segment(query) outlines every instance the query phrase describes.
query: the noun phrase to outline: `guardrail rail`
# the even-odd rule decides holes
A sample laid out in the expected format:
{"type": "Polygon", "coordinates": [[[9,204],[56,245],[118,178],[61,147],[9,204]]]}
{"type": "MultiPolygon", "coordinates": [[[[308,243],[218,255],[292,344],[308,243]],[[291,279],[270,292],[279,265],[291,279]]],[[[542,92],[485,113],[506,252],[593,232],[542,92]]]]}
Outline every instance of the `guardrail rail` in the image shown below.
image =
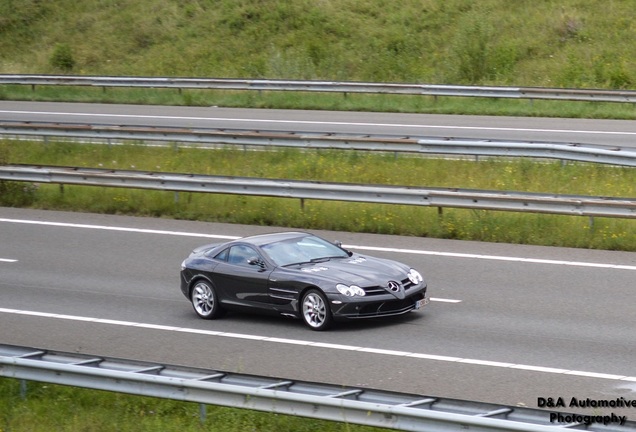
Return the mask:
{"type": "Polygon", "coordinates": [[[148,189],[181,192],[197,192],[276,197],[283,198],[309,199],[426,206],[539,213],[601,217],[636,218],[636,199],[566,195],[548,195],[536,193],[510,192],[448,188],[429,188],[306,181],[244,177],[204,175],[72,167],[17,165],[0,166],[0,180],[21,181],[31,182],[148,189]]]}
{"type": "Polygon", "coordinates": [[[407,83],[376,83],[306,80],[253,79],[203,78],[169,77],[99,76],[45,75],[26,74],[28,75],[0,74],[0,85],[13,85],[50,86],[61,85],[70,86],[159,88],[230,90],[263,91],[285,91],[359,93],[465,97],[472,97],[544,100],[563,100],[597,102],[636,103],[636,91],[624,90],[548,88],[530,87],[474,86],[407,83]]]}
{"type": "Polygon", "coordinates": [[[636,422],[626,420],[622,425],[618,422],[605,422],[603,414],[595,414],[602,421],[588,421],[592,415],[563,415],[578,420],[571,423],[550,422],[552,411],[393,392],[372,389],[341,386],[186,367],[8,345],[0,345],[0,376],[21,379],[199,403],[247,409],[408,431],[453,432],[469,431],[478,432],[516,431],[521,432],[554,432],[566,429],[606,432],[623,432],[636,431],[636,422]]]}
{"type": "Polygon", "coordinates": [[[122,126],[87,124],[35,122],[12,122],[0,120],[0,135],[7,137],[54,137],[67,139],[104,140],[109,143],[125,141],[144,142],[166,142],[200,146],[236,145],[270,147],[290,147],[302,149],[326,149],[405,153],[427,155],[484,156],[545,158],[636,167],[636,149],[623,147],[570,143],[456,138],[392,135],[366,135],[339,133],[260,131],[238,129],[196,128],[137,126],[122,126]]]}

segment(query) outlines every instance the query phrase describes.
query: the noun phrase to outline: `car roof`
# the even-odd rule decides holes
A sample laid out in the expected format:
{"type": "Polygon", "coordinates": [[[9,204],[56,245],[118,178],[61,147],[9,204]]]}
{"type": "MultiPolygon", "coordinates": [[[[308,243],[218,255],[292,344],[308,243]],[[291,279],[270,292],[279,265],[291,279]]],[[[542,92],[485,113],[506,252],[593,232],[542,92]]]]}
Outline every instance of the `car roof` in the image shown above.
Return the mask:
{"type": "Polygon", "coordinates": [[[290,231],[286,232],[273,233],[244,237],[237,240],[237,242],[242,242],[249,243],[254,245],[259,246],[295,238],[310,236],[313,235],[305,232],[290,231]]]}

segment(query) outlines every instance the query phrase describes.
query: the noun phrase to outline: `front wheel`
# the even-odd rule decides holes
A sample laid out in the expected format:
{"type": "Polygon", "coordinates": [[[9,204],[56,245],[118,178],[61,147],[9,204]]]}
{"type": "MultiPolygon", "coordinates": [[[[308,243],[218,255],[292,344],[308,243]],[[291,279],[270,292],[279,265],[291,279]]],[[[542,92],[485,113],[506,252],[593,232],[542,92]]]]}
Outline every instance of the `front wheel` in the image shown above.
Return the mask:
{"type": "Polygon", "coordinates": [[[221,307],[218,301],[218,298],[214,289],[210,283],[204,280],[201,280],[196,282],[191,292],[191,300],[194,310],[200,318],[207,319],[214,319],[223,316],[225,311],[221,307]]]}
{"type": "Polygon", "coordinates": [[[310,289],[303,295],[301,305],[302,309],[301,314],[303,320],[307,326],[316,331],[320,331],[328,329],[332,324],[333,320],[327,300],[324,294],[320,291],[316,289],[310,289]]]}

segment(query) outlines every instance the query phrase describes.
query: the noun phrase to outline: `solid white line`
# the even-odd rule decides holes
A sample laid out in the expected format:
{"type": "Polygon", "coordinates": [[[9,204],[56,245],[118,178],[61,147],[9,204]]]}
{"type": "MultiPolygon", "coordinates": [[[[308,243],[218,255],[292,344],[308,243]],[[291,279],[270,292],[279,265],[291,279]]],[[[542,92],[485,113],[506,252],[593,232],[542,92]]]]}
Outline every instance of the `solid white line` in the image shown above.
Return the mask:
{"type": "Polygon", "coordinates": [[[585,262],[558,260],[550,260],[544,259],[500,256],[473,254],[444,252],[407,249],[379,247],[347,245],[346,247],[356,249],[373,251],[392,252],[410,254],[429,255],[450,257],[493,260],[504,261],[532,263],[542,264],[576,266],[628,270],[636,270],[636,266],[630,265],[585,262]]]}
{"type": "Polygon", "coordinates": [[[384,123],[350,122],[317,121],[299,120],[252,119],[204,117],[153,115],[135,115],[119,114],[85,113],[44,112],[30,111],[0,110],[0,113],[13,114],[30,114],[54,116],[100,117],[121,118],[158,119],[200,121],[215,121],[245,123],[267,123],[290,124],[325,125],[348,126],[418,128],[427,129],[472,130],[485,131],[507,131],[530,132],[553,133],[577,133],[607,135],[625,135],[627,136],[636,135],[636,132],[607,131],[589,130],[574,130],[527,128],[513,128],[470,126],[437,125],[384,123]]]}
{"type": "MultiPolygon", "coordinates": [[[[343,245],[344,247],[352,249],[409,254],[439,256],[454,258],[478,259],[541,264],[574,266],[585,267],[636,271],[636,266],[615,264],[542,259],[473,254],[420,250],[356,245],[343,245]]],[[[237,236],[233,236],[188,232],[146,229],[97,225],[65,223],[60,222],[40,221],[0,218],[0,222],[76,228],[153,234],[207,238],[230,240],[240,238],[237,236]]]]}
{"type": "Polygon", "coordinates": [[[298,345],[317,348],[352,351],[373,354],[455,363],[469,364],[478,366],[525,370],[534,372],[576,376],[617,381],[636,381],[636,377],[631,376],[545,367],[510,363],[486,360],[463,358],[436,355],[349,345],[334,344],[274,337],[205,330],[125,321],[40,312],[0,308],[0,313],[31,316],[54,319],[59,319],[73,321],[89,322],[97,324],[104,324],[164,331],[174,331],[195,334],[199,334],[237,339],[243,339],[291,345],[298,345]]]}
{"type": "Polygon", "coordinates": [[[234,236],[218,235],[198,233],[171,231],[134,228],[97,225],[64,223],[45,221],[21,220],[0,218],[0,222],[4,222],[26,224],[52,226],[72,228],[90,229],[125,232],[131,232],[152,234],[167,235],[182,236],[208,238],[231,240],[240,237],[234,236]]]}

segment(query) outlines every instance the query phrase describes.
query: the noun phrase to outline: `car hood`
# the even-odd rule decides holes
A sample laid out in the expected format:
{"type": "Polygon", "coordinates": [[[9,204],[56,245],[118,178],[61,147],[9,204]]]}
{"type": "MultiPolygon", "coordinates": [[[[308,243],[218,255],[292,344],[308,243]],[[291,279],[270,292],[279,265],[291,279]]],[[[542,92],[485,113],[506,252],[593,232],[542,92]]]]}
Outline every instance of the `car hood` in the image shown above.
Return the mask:
{"type": "Polygon", "coordinates": [[[356,254],[350,257],[333,259],[325,262],[307,264],[303,264],[296,267],[291,267],[302,272],[311,274],[319,278],[329,280],[335,283],[343,283],[349,285],[369,286],[384,285],[390,280],[400,281],[406,277],[410,267],[395,261],[378,258],[356,254]]]}

